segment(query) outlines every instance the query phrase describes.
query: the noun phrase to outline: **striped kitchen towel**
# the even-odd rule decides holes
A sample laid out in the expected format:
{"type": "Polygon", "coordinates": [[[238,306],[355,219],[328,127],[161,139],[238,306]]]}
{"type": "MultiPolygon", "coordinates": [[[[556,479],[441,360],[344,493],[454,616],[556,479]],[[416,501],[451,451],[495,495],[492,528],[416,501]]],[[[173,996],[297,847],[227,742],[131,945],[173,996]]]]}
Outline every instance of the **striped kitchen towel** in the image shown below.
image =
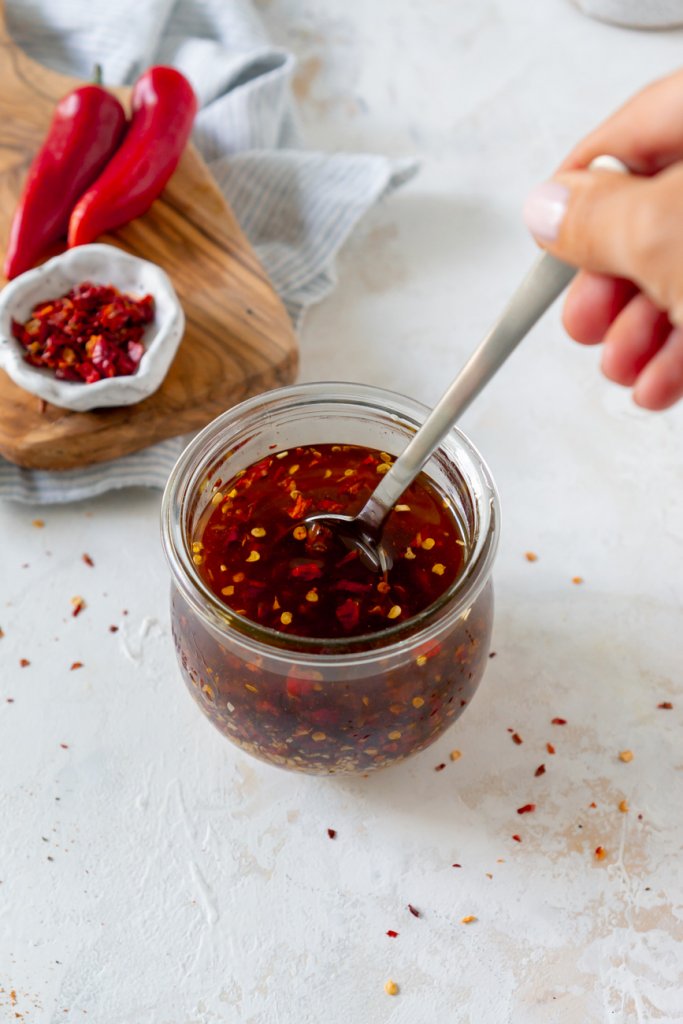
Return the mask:
{"type": "MultiPolygon", "coordinates": [[[[131,81],[150,63],[172,63],[191,79],[201,105],[193,137],[298,328],[306,308],[325,297],[335,285],[334,259],[337,252],[368,207],[416,173],[414,160],[391,160],[379,155],[311,152],[301,143],[289,86],[295,63],[292,55],[270,44],[250,0],[125,0],[99,5],[94,21],[92,0],[11,0],[7,5],[8,26],[15,41],[35,59],[56,69],[89,78],[95,61],[103,64],[105,80],[113,84],[131,81]]],[[[53,473],[20,469],[0,458],[0,498],[43,503],[74,501],[126,486],[163,486],[187,439],[176,438],[115,461],[79,470],[53,473]]]]}

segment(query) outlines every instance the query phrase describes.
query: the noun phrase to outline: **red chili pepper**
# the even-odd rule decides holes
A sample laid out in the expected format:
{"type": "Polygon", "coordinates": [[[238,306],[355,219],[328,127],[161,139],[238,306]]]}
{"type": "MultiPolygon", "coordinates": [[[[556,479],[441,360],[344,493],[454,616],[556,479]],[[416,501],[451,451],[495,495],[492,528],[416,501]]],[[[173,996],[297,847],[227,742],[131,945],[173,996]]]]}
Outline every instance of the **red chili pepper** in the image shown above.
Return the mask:
{"type": "Polygon", "coordinates": [[[125,112],[118,99],[98,84],[84,85],[69,93],[58,103],[46,139],[31,165],[21,197],[12,222],[4,269],[7,278],[11,279],[32,267],[51,245],[67,235],[69,219],[75,203],[100,174],[122,139],[126,122],[125,112]]]}
{"type": "Polygon", "coordinates": [[[69,247],[91,242],[104,233],[115,229],[144,214],[163,190],[177,166],[190,134],[197,108],[196,97],[187,79],[172,67],[156,66],[147,70],[134,85],[131,98],[132,116],[130,126],[123,143],[97,179],[74,206],[69,222],[68,239],[69,247]]]}

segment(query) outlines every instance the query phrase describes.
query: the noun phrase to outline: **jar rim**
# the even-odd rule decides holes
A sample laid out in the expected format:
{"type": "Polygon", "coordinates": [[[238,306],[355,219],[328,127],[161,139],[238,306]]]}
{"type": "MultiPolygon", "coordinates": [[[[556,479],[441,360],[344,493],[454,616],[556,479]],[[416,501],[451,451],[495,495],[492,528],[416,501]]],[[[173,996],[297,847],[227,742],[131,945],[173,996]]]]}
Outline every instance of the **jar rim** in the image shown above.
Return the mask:
{"type": "Polygon", "coordinates": [[[162,545],[175,582],[196,613],[210,625],[230,631],[257,656],[264,654],[291,662],[293,656],[298,663],[313,665],[341,658],[345,663],[371,660],[426,643],[444,628],[444,613],[448,623],[465,614],[488,580],[499,541],[500,505],[498,493],[489,469],[476,447],[462,431],[453,427],[437,450],[459,470],[480,519],[475,544],[464,570],[436,601],[403,623],[354,638],[312,638],[286,633],[256,623],[228,607],[209,589],[195,568],[184,524],[185,514],[198,484],[216,455],[230,447],[231,436],[251,418],[255,427],[275,412],[320,404],[343,406],[388,413],[410,423],[412,429],[417,430],[430,411],[425,405],[404,395],[371,385],[334,381],[302,383],[272,390],[239,403],[217,417],[190,441],[171,471],[163,494],[161,513],[162,545]],[[480,491],[473,495],[469,480],[445,448],[449,441],[466,457],[480,491]]]}

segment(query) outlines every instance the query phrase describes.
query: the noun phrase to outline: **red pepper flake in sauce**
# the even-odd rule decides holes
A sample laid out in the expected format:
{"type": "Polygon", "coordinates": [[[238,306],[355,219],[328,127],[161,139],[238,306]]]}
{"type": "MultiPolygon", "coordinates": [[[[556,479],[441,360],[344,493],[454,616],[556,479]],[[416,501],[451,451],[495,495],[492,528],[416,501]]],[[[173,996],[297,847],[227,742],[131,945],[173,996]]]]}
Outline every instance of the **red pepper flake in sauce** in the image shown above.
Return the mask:
{"type": "Polygon", "coordinates": [[[82,558],[83,562],[90,567],[94,567],[94,562],[90,555],[86,553],[83,553],[82,558]]]}
{"type": "Polygon", "coordinates": [[[391,930],[387,930],[386,935],[389,937],[393,938],[398,937],[399,933],[397,931],[393,930],[389,929],[391,930]]]}
{"type": "Polygon", "coordinates": [[[71,597],[72,611],[72,616],[77,617],[83,610],[86,606],[86,602],[83,598],[79,596],[71,597]]]}
{"type": "Polygon", "coordinates": [[[511,736],[512,741],[517,745],[522,745],[523,741],[521,737],[517,732],[513,732],[511,736]]]}
{"type": "Polygon", "coordinates": [[[31,664],[29,660],[25,658],[21,658],[19,662],[21,668],[27,667],[31,664]]]}
{"type": "Polygon", "coordinates": [[[521,815],[524,814],[534,812],[536,809],[536,805],[533,803],[529,803],[522,806],[517,809],[517,813],[521,815]]]}
{"type": "Polygon", "coordinates": [[[555,748],[553,744],[547,741],[546,746],[546,750],[549,755],[554,755],[556,752],[555,748]]]}
{"type": "Polygon", "coordinates": [[[330,839],[335,839],[335,838],[337,834],[336,830],[331,828],[327,828],[327,834],[330,839]]]}
{"type": "MultiPolygon", "coordinates": [[[[417,918],[421,916],[419,911],[412,905],[410,904],[409,903],[407,908],[412,915],[417,918]]],[[[453,865],[454,867],[460,865],[453,865]]]]}
{"type": "Polygon", "coordinates": [[[551,724],[559,726],[563,726],[567,724],[567,720],[560,717],[556,717],[551,720],[551,724]]]}
{"type": "Polygon", "coordinates": [[[536,769],[534,773],[534,777],[539,777],[545,774],[546,770],[545,766],[542,762],[536,769]]]}
{"type": "Polygon", "coordinates": [[[78,661],[76,661],[71,664],[70,669],[72,671],[80,669],[84,667],[82,662],[78,661]]]}
{"type": "Polygon", "coordinates": [[[658,709],[671,710],[673,709],[673,704],[668,701],[664,701],[657,704],[658,709]]]}
{"type": "MultiPolygon", "coordinates": [[[[270,454],[222,485],[219,493],[230,498],[214,505],[210,500],[190,541],[197,573],[222,602],[256,623],[291,635],[320,639],[353,638],[400,626],[436,601],[461,574],[467,555],[463,531],[450,506],[424,473],[406,491],[400,512],[391,513],[382,537],[392,556],[392,568],[380,578],[324,524],[302,524],[303,518],[320,511],[354,513],[360,509],[377,483],[377,472],[392,462],[388,454],[360,446],[323,444],[298,447],[288,453],[290,462],[279,461],[280,453],[270,454]]],[[[426,652],[417,652],[418,667],[426,662],[426,652]]]]}
{"type": "Polygon", "coordinates": [[[43,300],[34,306],[28,319],[23,323],[13,320],[11,326],[12,335],[24,349],[24,360],[33,366],[52,370],[58,379],[89,384],[103,379],[135,374],[144,353],[143,334],[154,318],[154,301],[151,295],[136,299],[112,286],[100,286],[85,281],[60,297],[43,300]]]}

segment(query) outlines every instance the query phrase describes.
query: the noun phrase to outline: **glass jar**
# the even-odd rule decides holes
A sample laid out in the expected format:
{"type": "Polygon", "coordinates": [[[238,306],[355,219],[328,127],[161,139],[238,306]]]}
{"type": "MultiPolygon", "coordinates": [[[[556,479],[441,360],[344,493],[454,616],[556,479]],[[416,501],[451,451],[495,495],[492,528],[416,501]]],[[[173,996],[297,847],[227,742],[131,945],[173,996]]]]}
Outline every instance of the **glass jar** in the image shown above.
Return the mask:
{"type": "Polygon", "coordinates": [[[467,544],[465,569],[448,590],[423,612],[404,622],[358,638],[325,640],[288,635],[256,624],[224,605],[207,587],[193,565],[191,544],[195,529],[212,495],[212,481],[228,479],[273,451],[322,443],[363,445],[398,455],[429,411],[413,400],[372,387],[355,384],[321,383],[286,387],[251,399],[221,415],[190,442],[171,473],[163,499],[162,516],[163,543],[172,574],[172,632],[184,680],[201,710],[226,737],[253,755],[275,765],[314,774],[363,773],[398,761],[432,744],[464,711],[477,689],[487,663],[493,615],[493,598],[490,577],[499,534],[499,504],[495,485],[481,456],[461,432],[454,428],[424,468],[457,515],[467,544]]]}

